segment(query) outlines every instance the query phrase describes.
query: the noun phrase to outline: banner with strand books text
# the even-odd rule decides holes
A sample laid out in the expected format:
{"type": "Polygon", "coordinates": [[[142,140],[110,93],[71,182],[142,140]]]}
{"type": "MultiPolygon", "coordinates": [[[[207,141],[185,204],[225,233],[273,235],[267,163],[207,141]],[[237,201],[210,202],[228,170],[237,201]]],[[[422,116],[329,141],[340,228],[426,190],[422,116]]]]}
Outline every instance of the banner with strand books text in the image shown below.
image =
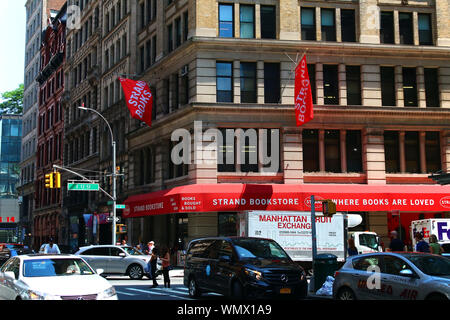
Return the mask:
{"type": "Polygon", "coordinates": [[[306,60],[306,56],[303,56],[301,60],[297,66],[295,70],[295,82],[294,99],[296,123],[297,126],[300,126],[308,122],[313,119],[313,104],[311,87],[306,60]]]}
{"type": "Polygon", "coordinates": [[[119,80],[122,86],[127,106],[130,112],[132,117],[139,120],[145,122],[149,126],[151,126],[152,118],[153,96],[148,85],[143,81],[136,81],[119,77],[119,80]]]}

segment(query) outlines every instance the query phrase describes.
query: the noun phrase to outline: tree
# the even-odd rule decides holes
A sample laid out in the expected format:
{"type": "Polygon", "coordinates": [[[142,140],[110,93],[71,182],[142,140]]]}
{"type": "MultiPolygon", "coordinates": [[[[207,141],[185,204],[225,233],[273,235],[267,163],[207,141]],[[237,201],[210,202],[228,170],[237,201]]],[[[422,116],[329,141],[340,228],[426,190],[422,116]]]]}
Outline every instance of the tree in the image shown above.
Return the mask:
{"type": "Polygon", "coordinates": [[[20,84],[18,88],[14,90],[5,92],[1,94],[0,105],[0,114],[22,114],[23,110],[23,101],[24,85],[20,84]]]}

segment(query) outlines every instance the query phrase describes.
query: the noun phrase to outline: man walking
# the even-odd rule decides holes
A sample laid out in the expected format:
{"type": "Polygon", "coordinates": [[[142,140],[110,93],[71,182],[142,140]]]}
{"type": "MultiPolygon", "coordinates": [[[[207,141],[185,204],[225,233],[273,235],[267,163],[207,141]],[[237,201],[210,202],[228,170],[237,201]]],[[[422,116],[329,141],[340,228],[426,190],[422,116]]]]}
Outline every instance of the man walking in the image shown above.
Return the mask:
{"type": "Polygon", "coordinates": [[[388,249],[386,250],[389,252],[397,252],[406,251],[405,248],[405,246],[402,240],[398,238],[398,234],[397,231],[393,230],[390,234],[391,242],[388,249]]]}
{"type": "Polygon", "coordinates": [[[49,241],[49,243],[45,246],[44,251],[45,254],[59,254],[61,253],[59,248],[57,244],[55,244],[53,238],[50,238],[49,241]]]}

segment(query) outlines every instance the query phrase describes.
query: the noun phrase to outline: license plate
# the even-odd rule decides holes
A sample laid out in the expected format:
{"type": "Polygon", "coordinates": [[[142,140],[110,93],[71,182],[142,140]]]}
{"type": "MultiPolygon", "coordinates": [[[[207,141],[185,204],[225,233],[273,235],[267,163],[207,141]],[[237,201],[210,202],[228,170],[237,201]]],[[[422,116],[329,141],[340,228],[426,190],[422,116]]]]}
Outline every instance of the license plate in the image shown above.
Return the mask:
{"type": "Polygon", "coordinates": [[[281,288],[280,290],[280,294],[291,294],[291,289],[289,288],[281,288]]]}

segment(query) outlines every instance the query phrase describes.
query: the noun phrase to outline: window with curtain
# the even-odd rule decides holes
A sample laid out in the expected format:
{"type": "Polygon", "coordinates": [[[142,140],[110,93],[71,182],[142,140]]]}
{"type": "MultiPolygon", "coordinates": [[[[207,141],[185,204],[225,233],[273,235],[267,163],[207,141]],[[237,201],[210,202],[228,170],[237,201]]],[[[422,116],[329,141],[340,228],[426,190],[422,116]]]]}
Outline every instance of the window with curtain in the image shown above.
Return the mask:
{"type": "Polygon", "coordinates": [[[234,17],[233,12],[234,7],[233,4],[219,4],[219,37],[226,37],[230,38],[234,37],[234,17]]]}
{"type": "Polygon", "coordinates": [[[316,40],[315,19],[315,8],[307,8],[303,7],[302,9],[301,7],[301,39],[304,40],[316,40]]]}
{"type": "Polygon", "coordinates": [[[335,15],[335,10],[333,9],[323,9],[325,8],[321,9],[321,25],[322,37],[322,41],[336,41],[336,36],[335,15]]]}
{"type": "Polygon", "coordinates": [[[216,98],[217,102],[233,102],[233,97],[232,70],[232,62],[216,62],[216,98]]]}
{"type": "Polygon", "coordinates": [[[433,43],[432,35],[431,18],[431,14],[427,14],[419,13],[418,16],[419,41],[420,46],[421,45],[432,45],[433,43]]]}
{"type": "Polygon", "coordinates": [[[240,8],[240,38],[254,38],[255,36],[254,14],[254,6],[250,5],[241,5],[240,8]]]}

